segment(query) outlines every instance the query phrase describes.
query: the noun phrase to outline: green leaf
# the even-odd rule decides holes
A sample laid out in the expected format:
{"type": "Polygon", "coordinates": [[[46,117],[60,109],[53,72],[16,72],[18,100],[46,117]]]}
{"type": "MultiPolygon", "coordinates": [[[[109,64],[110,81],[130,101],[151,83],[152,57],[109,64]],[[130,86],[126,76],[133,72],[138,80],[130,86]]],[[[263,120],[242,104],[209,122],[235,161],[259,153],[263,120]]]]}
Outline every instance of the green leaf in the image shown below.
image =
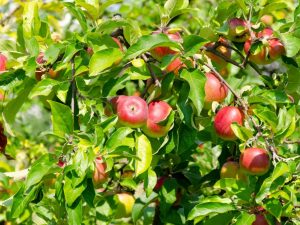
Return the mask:
{"type": "Polygon", "coordinates": [[[150,203],[151,203],[157,198],[157,194],[154,192],[148,197],[146,196],[144,192],[143,192],[141,196],[137,199],[136,200],[133,207],[132,212],[132,219],[134,223],[136,223],[138,219],[142,216],[144,211],[150,203]]]}
{"type": "Polygon", "coordinates": [[[31,37],[29,40],[25,40],[26,46],[29,52],[32,56],[37,56],[39,53],[39,46],[38,42],[35,37],[31,37]]]}
{"type": "Polygon", "coordinates": [[[33,185],[34,185],[41,181],[44,176],[48,174],[48,173],[54,164],[55,166],[55,160],[48,154],[46,154],[34,162],[30,169],[26,180],[25,185],[26,190],[33,185]]]}
{"type": "Polygon", "coordinates": [[[70,206],[72,206],[74,202],[80,198],[84,190],[86,189],[87,185],[86,181],[85,180],[78,185],[75,186],[75,182],[76,184],[78,179],[82,180],[82,178],[81,177],[77,178],[79,177],[72,175],[76,172],[72,171],[69,171],[65,176],[65,183],[63,187],[63,190],[67,205],[70,206]]]}
{"type": "Polygon", "coordinates": [[[75,7],[76,6],[72,3],[66,2],[62,3],[67,7],[71,14],[77,19],[80,24],[83,31],[86,31],[88,28],[87,22],[83,11],[79,8],[75,7]]]}
{"type": "Polygon", "coordinates": [[[73,118],[71,110],[69,107],[63,104],[52,101],[48,101],[50,105],[52,113],[51,117],[53,126],[53,130],[54,134],[60,137],[65,138],[66,133],[67,134],[69,135],[73,133],[73,118]]]}
{"type": "Polygon", "coordinates": [[[122,0],[108,0],[103,3],[102,4],[100,7],[99,14],[100,17],[104,12],[110,5],[118,3],[124,1],[122,0]]]}
{"type": "Polygon", "coordinates": [[[116,63],[122,59],[123,54],[119,49],[115,48],[111,48],[107,49],[101,50],[93,54],[93,56],[92,56],[89,64],[90,70],[90,76],[96,76],[97,74],[110,67],[115,63],[116,63]]]}
{"type": "Polygon", "coordinates": [[[277,116],[275,112],[269,110],[269,109],[265,107],[261,107],[256,106],[258,107],[253,110],[253,111],[256,116],[261,120],[271,127],[273,131],[275,131],[277,126],[278,122],[277,116]]]}
{"type": "Polygon", "coordinates": [[[39,33],[39,31],[41,26],[41,22],[40,20],[38,11],[39,11],[38,7],[38,3],[34,1],[30,1],[32,2],[28,2],[24,3],[23,18],[23,31],[24,39],[27,40],[31,38],[32,36],[40,34],[39,33]]]}
{"type": "Polygon", "coordinates": [[[263,7],[263,9],[259,11],[259,17],[260,17],[266,14],[270,14],[275,11],[279,11],[278,10],[289,8],[288,7],[286,3],[281,1],[282,2],[272,2],[263,7]]]}
{"type": "Polygon", "coordinates": [[[15,80],[24,80],[26,78],[25,73],[26,72],[22,69],[18,69],[14,71],[10,71],[2,73],[1,72],[0,81],[0,86],[5,86],[9,84],[15,80]]]}
{"type": "Polygon", "coordinates": [[[185,57],[192,56],[197,53],[198,53],[200,48],[204,46],[205,44],[209,42],[205,39],[197,35],[188,35],[183,38],[184,42],[183,41],[184,53],[185,51],[184,55],[185,57]]]}
{"type": "Polygon", "coordinates": [[[157,182],[157,176],[155,172],[155,171],[152,170],[152,168],[149,168],[148,171],[147,176],[144,182],[144,187],[146,191],[146,196],[149,197],[153,191],[154,188],[157,182]]]}
{"type": "Polygon", "coordinates": [[[192,72],[186,71],[188,70],[183,70],[180,75],[181,77],[182,78],[188,82],[190,87],[189,98],[191,99],[197,110],[197,115],[200,116],[200,114],[204,105],[204,99],[205,95],[204,88],[206,80],[205,75],[198,69],[197,69],[192,72]]]}
{"type": "Polygon", "coordinates": [[[235,225],[252,225],[252,224],[255,220],[255,215],[253,214],[249,214],[246,212],[240,212],[240,215],[237,217],[235,225]]]}
{"type": "Polygon", "coordinates": [[[261,203],[267,196],[271,194],[275,191],[279,190],[279,189],[284,183],[286,179],[286,176],[288,176],[289,170],[290,170],[288,165],[284,162],[279,162],[276,166],[271,176],[264,180],[263,184],[262,184],[260,189],[256,196],[256,199],[255,199],[257,203],[261,203]]]}
{"type": "Polygon", "coordinates": [[[170,18],[174,17],[174,13],[175,15],[177,11],[180,10],[187,8],[189,4],[189,1],[187,0],[167,0],[165,4],[164,3],[164,8],[170,18]]]}
{"type": "Polygon", "coordinates": [[[9,125],[14,123],[16,115],[24,103],[27,101],[28,97],[29,94],[34,85],[35,82],[36,81],[30,78],[26,78],[23,84],[23,86],[24,88],[19,92],[17,97],[9,102],[5,107],[4,111],[3,112],[3,116],[6,123],[5,125],[6,125],[7,132],[8,132],[13,135],[13,133],[9,125]]]}
{"type": "Polygon", "coordinates": [[[232,123],[234,124],[231,124],[231,128],[236,136],[241,140],[243,141],[247,141],[249,139],[253,137],[253,135],[252,131],[236,123],[232,123]]]}
{"type": "Polygon", "coordinates": [[[231,211],[236,210],[234,206],[232,204],[216,202],[209,202],[205,203],[201,203],[197,205],[192,209],[188,215],[188,220],[192,220],[198,217],[202,216],[206,216],[210,214],[221,213],[223,213],[231,211]]]}
{"type": "Polygon", "coordinates": [[[14,218],[18,218],[24,211],[28,206],[28,204],[36,198],[37,194],[40,190],[41,186],[41,184],[40,184],[31,188],[28,192],[23,192],[25,191],[25,187],[23,186],[20,188],[18,192],[14,195],[13,199],[13,203],[11,209],[11,217],[14,218]]]}
{"type": "Polygon", "coordinates": [[[282,213],[282,209],[283,207],[279,199],[271,198],[273,199],[265,199],[264,203],[263,205],[265,209],[269,212],[275,217],[276,217],[277,220],[281,220],[280,219],[282,213]]]}
{"type": "Polygon", "coordinates": [[[151,144],[147,137],[145,135],[137,133],[136,138],[136,142],[135,146],[136,150],[136,156],[140,159],[135,161],[135,168],[136,176],[138,176],[147,170],[151,164],[152,158],[152,149],[151,144]]]}
{"type": "MultiPolygon", "coordinates": [[[[117,147],[122,146],[128,146],[128,142],[126,141],[126,137],[134,131],[131,128],[127,127],[121,127],[112,134],[106,143],[105,148],[109,151],[115,150],[117,147]]],[[[134,144],[133,146],[129,145],[130,147],[134,147],[134,144]]]]}
{"type": "Polygon", "coordinates": [[[71,206],[66,205],[66,208],[68,216],[68,224],[73,225],[81,225],[82,223],[82,212],[83,214],[82,207],[82,201],[83,200],[79,199],[71,206]]]}
{"type": "Polygon", "coordinates": [[[94,20],[96,20],[98,18],[99,14],[99,1],[97,0],[77,0],[75,1],[76,5],[83,7],[94,20]]]}
{"type": "Polygon", "coordinates": [[[44,79],[37,83],[31,91],[29,95],[30,100],[31,99],[37,96],[46,96],[50,94],[54,89],[56,86],[60,84],[60,82],[56,80],[48,78],[46,79],[44,79]]]}
{"type": "Polygon", "coordinates": [[[294,36],[290,33],[285,33],[281,35],[281,38],[285,47],[286,51],[286,56],[289,57],[293,57],[299,52],[300,48],[300,39],[294,36]]]}
{"type": "Polygon", "coordinates": [[[125,60],[130,60],[154,48],[159,46],[163,46],[172,47],[177,49],[181,49],[180,48],[179,44],[170,40],[167,35],[163,34],[157,34],[155,35],[147,35],[143,36],[134,44],[128,49],[125,56],[125,60]]]}
{"type": "Polygon", "coordinates": [[[49,46],[46,50],[44,54],[44,58],[47,62],[49,64],[53,64],[57,59],[61,50],[64,46],[61,44],[56,44],[58,43],[54,44],[53,44],[49,46]]]}

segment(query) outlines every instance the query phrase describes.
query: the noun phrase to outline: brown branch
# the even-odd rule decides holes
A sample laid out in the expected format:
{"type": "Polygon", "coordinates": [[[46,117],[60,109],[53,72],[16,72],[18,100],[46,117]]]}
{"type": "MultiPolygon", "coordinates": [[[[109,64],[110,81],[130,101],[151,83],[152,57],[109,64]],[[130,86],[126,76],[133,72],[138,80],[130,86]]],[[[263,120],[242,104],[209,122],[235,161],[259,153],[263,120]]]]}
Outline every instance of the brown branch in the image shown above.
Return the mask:
{"type": "Polygon", "coordinates": [[[149,61],[148,57],[144,54],[141,55],[141,56],[145,62],[148,69],[150,73],[152,80],[155,85],[156,86],[162,87],[161,86],[160,81],[159,81],[152,68],[149,61]]]}
{"type": "Polygon", "coordinates": [[[4,26],[6,21],[7,21],[22,7],[20,5],[18,6],[11,12],[5,17],[1,20],[0,21],[1,26],[4,26]]]}

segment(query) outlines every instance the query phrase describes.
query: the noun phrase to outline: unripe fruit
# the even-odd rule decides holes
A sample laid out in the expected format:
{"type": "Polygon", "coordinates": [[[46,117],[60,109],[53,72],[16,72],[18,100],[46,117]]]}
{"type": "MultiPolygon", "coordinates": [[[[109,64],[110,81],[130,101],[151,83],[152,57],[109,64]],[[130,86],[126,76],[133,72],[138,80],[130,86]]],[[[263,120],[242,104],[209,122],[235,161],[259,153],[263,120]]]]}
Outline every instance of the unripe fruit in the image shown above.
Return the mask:
{"type": "Polygon", "coordinates": [[[135,202],[135,199],[132,194],[128,193],[119,193],[118,195],[117,193],[118,203],[118,204],[115,215],[115,218],[119,218],[130,217],[132,212],[132,209],[135,202]]]}
{"type": "Polygon", "coordinates": [[[228,89],[226,85],[221,82],[212,72],[210,72],[205,74],[207,79],[205,85],[205,100],[206,102],[210,102],[214,101],[221,102],[226,98],[228,93],[228,89]]]}
{"type": "MultiPolygon", "coordinates": [[[[156,59],[160,61],[164,56],[168,55],[172,55],[177,53],[179,51],[175,50],[174,50],[168,47],[157,47],[151,50],[151,55],[156,59]]],[[[177,32],[173,33],[169,33],[168,31],[163,32],[168,36],[170,40],[177,42],[181,42],[182,40],[181,35],[177,32]]],[[[162,31],[158,30],[152,33],[153,35],[162,33],[162,31]]]]}
{"type": "Polygon", "coordinates": [[[245,42],[249,37],[249,31],[247,26],[247,22],[245,20],[237,18],[233,18],[228,21],[229,30],[228,33],[228,39],[235,42],[245,42]]]}
{"type": "Polygon", "coordinates": [[[141,127],[146,124],[148,116],[148,108],[147,104],[145,100],[139,97],[135,96],[128,96],[124,98],[122,98],[122,101],[118,101],[117,106],[117,113],[120,124],[130,127],[135,128],[141,127]]]}
{"type": "Polygon", "coordinates": [[[6,67],[7,61],[6,55],[5,57],[1,52],[0,54],[0,72],[6,71],[6,67]]]}
{"type": "Polygon", "coordinates": [[[273,23],[273,16],[271,15],[265,14],[267,15],[263,15],[260,19],[261,22],[268,26],[272,25],[273,23]]]}
{"type": "Polygon", "coordinates": [[[58,77],[59,75],[59,73],[54,70],[51,68],[50,68],[48,72],[48,73],[52,79],[54,79],[58,77]]]}
{"type": "Polygon", "coordinates": [[[105,162],[103,162],[102,157],[98,156],[95,160],[95,169],[93,175],[93,182],[96,187],[97,187],[102,184],[102,183],[106,181],[107,178],[106,169],[107,166],[105,162]]]}
{"type": "Polygon", "coordinates": [[[265,149],[257,148],[249,148],[244,150],[240,156],[240,158],[239,163],[242,170],[247,173],[253,175],[262,175],[268,172],[270,165],[270,158],[268,153],[265,149]]]}
{"type": "Polygon", "coordinates": [[[241,125],[243,124],[244,116],[244,115],[240,109],[233,106],[227,106],[219,110],[215,117],[214,124],[214,125],[216,132],[222,139],[227,140],[234,140],[237,138],[232,129],[231,128],[231,124],[235,122],[241,125]]]}
{"type": "Polygon", "coordinates": [[[154,101],[149,104],[148,111],[148,117],[146,126],[144,127],[143,128],[144,133],[151,137],[157,138],[162,137],[166,135],[170,129],[172,125],[172,123],[168,121],[168,123],[164,125],[159,124],[167,120],[172,110],[171,106],[167,103],[163,101],[154,101]]]}
{"type": "Polygon", "coordinates": [[[256,220],[251,224],[254,225],[269,225],[269,224],[265,218],[264,215],[260,214],[256,214],[256,220]]]}
{"type": "MultiPolygon", "coordinates": [[[[208,52],[204,53],[211,59],[211,61],[215,62],[218,66],[223,67],[227,65],[227,62],[225,60],[211,52],[206,51],[208,52]]],[[[222,45],[221,45],[215,49],[225,57],[228,58],[232,57],[231,56],[231,50],[222,45]]],[[[225,38],[221,37],[220,37],[218,42],[228,45],[230,43],[225,38]]],[[[207,47],[213,47],[215,43],[212,43],[212,42],[205,45],[207,47]]]]}
{"type": "Polygon", "coordinates": [[[223,178],[232,178],[243,181],[248,181],[248,178],[240,169],[239,163],[233,161],[229,161],[229,162],[224,163],[221,169],[220,173],[220,177],[223,178]]]}

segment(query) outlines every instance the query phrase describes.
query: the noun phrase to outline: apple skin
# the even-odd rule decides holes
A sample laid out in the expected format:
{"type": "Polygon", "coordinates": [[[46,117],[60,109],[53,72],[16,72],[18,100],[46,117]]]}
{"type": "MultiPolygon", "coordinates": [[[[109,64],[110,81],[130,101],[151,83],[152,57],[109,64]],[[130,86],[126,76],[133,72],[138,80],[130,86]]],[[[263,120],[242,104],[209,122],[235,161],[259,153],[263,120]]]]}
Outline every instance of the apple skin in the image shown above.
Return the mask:
{"type": "Polygon", "coordinates": [[[124,95],[118,95],[120,96],[116,96],[110,99],[109,101],[112,107],[113,112],[116,113],[117,113],[117,105],[125,99],[128,97],[124,95]]]}
{"type": "Polygon", "coordinates": [[[181,58],[177,58],[175,59],[167,66],[166,71],[167,73],[174,72],[175,75],[178,75],[179,74],[179,70],[186,67],[186,65],[179,59],[181,58]]]}
{"type": "Polygon", "coordinates": [[[141,127],[145,125],[147,121],[148,115],[148,108],[147,104],[145,100],[137,96],[126,96],[128,97],[123,97],[121,101],[117,101],[117,113],[120,124],[130,127],[135,128],[141,127]]]}
{"type": "Polygon", "coordinates": [[[262,175],[268,172],[270,165],[270,158],[268,153],[265,149],[257,148],[248,148],[244,150],[240,156],[240,158],[239,163],[242,170],[246,173],[252,175],[262,175]]]}
{"type": "Polygon", "coordinates": [[[235,122],[241,125],[243,124],[244,116],[243,112],[238,108],[233,106],[228,106],[224,107],[218,111],[215,117],[214,123],[214,127],[216,131],[216,132],[222,139],[227,140],[236,140],[237,137],[235,135],[231,128],[231,123],[235,122]]]}
{"type": "Polygon", "coordinates": [[[245,20],[237,18],[233,18],[229,20],[228,21],[229,30],[228,33],[228,39],[235,42],[245,42],[249,37],[249,31],[247,27],[247,23],[245,20]],[[238,33],[237,30],[237,28],[240,28],[241,30],[242,31],[238,33]]]}
{"type": "Polygon", "coordinates": [[[155,191],[159,191],[168,177],[166,176],[160,176],[162,177],[158,177],[160,178],[158,179],[156,184],[154,188],[155,191]]]}
{"type": "Polygon", "coordinates": [[[207,81],[206,79],[205,88],[205,101],[208,102],[212,102],[214,101],[221,102],[226,98],[228,93],[228,89],[226,85],[221,82],[212,72],[209,72],[205,74],[207,81]]]}
{"type": "Polygon", "coordinates": [[[243,181],[248,181],[248,178],[241,170],[238,162],[231,161],[227,161],[229,162],[224,163],[221,169],[220,173],[220,177],[223,178],[232,178],[243,181]]]}
{"type": "Polygon", "coordinates": [[[7,60],[6,56],[1,53],[0,54],[0,72],[6,71],[6,68],[7,60]]]}
{"type": "Polygon", "coordinates": [[[253,225],[269,225],[269,224],[265,218],[264,215],[260,214],[256,214],[255,217],[256,215],[256,220],[251,224],[253,225]]]}
{"type": "Polygon", "coordinates": [[[101,156],[98,156],[95,160],[95,169],[93,175],[93,182],[96,187],[97,187],[107,180],[107,176],[106,171],[107,166],[105,162],[103,160],[101,156]]]}
{"type": "Polygon", "coordinates": [[[271,15],[265,14],[267,15],[263,15],[260,19],[261,22],[268,26],[272,25],[274,21],[273,16],[271,15]]]}
{"type": "Polygon", "coordinates": [[[135,199],[132,194],[128,193],[118,193],[117,195],[118,203],[117,210],[116,208],[115,218],[119,218],[130,217],[131,215],[133,206],[135,202],[135,199]]]}
{"type": "Polygon", "coordinates": [[[268,39],[269,47],[269,55],[272,60],[273,61],[279,58],[283,55],[285,54],[285,48],[283,44],[282,44],[278,38],[274,38],[269,40],[268,39]]]}
{"type": "Polygon", "coordinates": [[[5,149],[7,144],[7,138],[4,133],[4,129],[2,123],[0,123],[0,153],[5,153],[5,149]]]}
{"type": "Polygon", "coordinates": [[[50,68],[48,71],[48,73],[50,76],[50,78],[55,79],[58,77],[59,77],[59,73],[54,70],[55,69],[50,68]]]}
{"type": "MultiPolygon", "coordinates": [[[[161,61],[162,58],[167,55],[172,55],[177,53],[179,52],[171,49],[172,48],[166,47],[157,47],[151,50],[151,54],[153,57],[159,61],[161,61]]],[[[169,38],[171,40],[175,42],[182,42],[182,40],[181,36],[179,32],[171,33],[168,31],[166,31],[162,32],[161,30],[157,30],[152,33],[153,35],[162,33],[166,34],[169,38]]]]}
{"type": "MultiPolygon", "coordinates": [[[[207,52],[205,53],[211,60],[211,61],[215,62],[218,66],[223,67],[227,65],[227,62],[223,59],[211,52],[207,52]]],[[[217,47],[216,49],[219,53],[223,54],[226,58],[231,58],[231,50],[227,48],[226,47],[221,45],[222,46],[217,47]]],[[[229,41],[222,37],[220,37],[218,41],[219,42],[224,44],[229,45],[229,41]]],[[[209,43],[204,46],[209,47],[213,47],[214,43],[212,42],[209,43]]]]}
{"type": "Polygon", "coordinates": [[[159,138],[165,136],[166,136],[172,125],[172,123],[169,123],[164,126],[159,124],[161,122],[165,121],[168,117],[170,114],[172,110],[171,106],[167,103],[163,101],[154,101],[149,104],[148,109],[148,117],[147,121],[146,126],[143,127],[143,130],[146,135],[155,138],[159,138]]]}
{"type": "Polygon", "coordinates": [[[114,41],[118,46],[121,51],[124,52],[123,46],[122,45],[119,39],[114,37],[111,38],[114,40],[114,41]]]}

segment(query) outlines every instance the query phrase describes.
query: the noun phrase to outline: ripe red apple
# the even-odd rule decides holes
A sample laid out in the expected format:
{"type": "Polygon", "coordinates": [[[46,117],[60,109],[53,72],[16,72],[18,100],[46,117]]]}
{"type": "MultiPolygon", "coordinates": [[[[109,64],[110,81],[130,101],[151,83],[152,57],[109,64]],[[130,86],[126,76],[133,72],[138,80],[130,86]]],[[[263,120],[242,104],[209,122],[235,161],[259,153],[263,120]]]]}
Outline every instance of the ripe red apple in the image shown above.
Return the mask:
{"type": "Polygon", "coordinates": [[[243,112],[240,109],[233,106],[226,106],[218,111],[215,117],[214,124],[215,129],[217,134],[223,139],[226,140],[234,140],[237,138],[231,128],[231,124],[235,122],[241,125],[243,124],[244,116],[243,112]]]}
{"type": "Polygon", "coordinates": [[[175,75],[178,75],[179,74],[179,70],[187,66],[179,59],[181,58],[177,58],[175,59],[167,66],[166,70],[168,73],[173,72],[174,72],[175,75]]]}
{"type": "Polygon", "coordinates": [[[159,177],[156,184],[154,188],[155,191],[159,191],[168,177],[166,176],[163,176],[159,177]]]}
{"type": "Polygon", "coordinates": [[[7,138],[5,134],[4,133],[4,129],[2,123],[0,123],[0,153],[5,153],[5,149],[7,144],[7,138]]]}
{"type": "Polygon", "coordinates": [[[115,213],[115,218],[119,218],[130,217],[131,215],[133,206],[135,202],[135,199],[132,194],[128,193],[121,193],[117,194],[118,205],[116,210],[115,213]]]}
{"type": "Polygon", "coordinates": [[[228,33],[228,39],[235,42],[245,42],[249,37],[249,31],[247,26],[247,22],[245,20],[238,18],[233,18],[229,20],[228,21],[229,30],[228,33]]]}
{"type": "MultiPolygon", "coordinates": [[[[205,54],[214,62],[218,65],[218,66],[223,67],[227,65],[227,62],[225,60],[211,52],[206,52],[205,54]]],[[[216,48],[216,50],[227,58],[230,58],[231,56],[231,49],[229,49],[222,45],[220,45],[220,46],[216,48]]],[[[222,37],[220,37],[218,41],[219,42],[224,44],[229,45],[229,41],[222,37]]],[[[213,47],[215,43],[212,42],[205,45],[207,47],[213,47]]]]}
{"type": "Polygon", "coordinates": [[[225,163],[224,163],[221,169],[220,173],[220,177],[223,178],[232,178],[243,181],[248,181],[248,177],[243,172],[240,168],[239,163],[233,161],[229,161],[225,163]]]}
{"type": "MultiPolygon", "coordinates": [[[[256,52],[251,52],[250,57],[249,55],[249,60],[257,64],[258,64],[262,65],[271,63],[280,57],[285,54],[285,48],[281,41],[277,38],[273,37],[273,32],[272,28],[268,27],[258,33],[257,36],[258,38],[262,39],[263,43],[263,45],[258,49],[254,51],[256,52]]],[[[245,53],[247,54],[251,47],[251,39],[250,39],[245,42],[244,49],[245,53]]]]}
{"type": "Polygon", "coordinates": [[[256,220],[251,224],[253,225],[269,225],[269,224],[265,218],[264,215],[260,214],[256,214],[255,217],[256,215],[256,220]]]}
{"type": "Polygon", "coordinates": [[[221,102],[226,98],[228,93],[228,89],[226,85],[221,82],[212,72],[209,72],[205,74],[207,79],[205,85],[205,100],[206,102],[210,102],[214,101],[221,102]]]}
{"type": "Polygon", "coordinates": [[[117,111],[118,119],[121,124],[129,127],[136,128],[141,127],[146,124],[148,116],[148,108],[147,104],[145,100],[137,96],[125,96],[127,97],[122,97],[122,100],[118,100],[117,103],[117,111]]]}
{"type": "Polygon", "coordinates": [[[262,175],[268,172],[270,165],[270,158],[268,153],[265,149],[257,148],[248,148],[244,150],[240,156],[240,158],[239,163],[242,170],[249,174],[254,175],[262,175]]]}
{"type": "MultiPolygon", "coordinates": [[[[172,55],[178,53],[178,50],[174,50],[168,47],[157,47],[151,50],[151,55],[156,59],[160,61],[164,56],[168,55],[172,55]]],[[[171,40],[175,42],[182,42],[182,40],[181,36],[179,32],[174,32],[166,31],[162,32],[161,30],[157,30],[152,33],[153,35],[162,33],[166,34],[169,38],[171,40]]]]}
{"type": "Polygon", "coordinates": [[[6,56],[1,53],[0,54],[0,72],[6,71],[6,68],[7,60],[6,56]]]}
{"type": "Polygon", "coordinates": [[[149,104],[148,109],[148,117],[147,121],[146,126],[142,127],[145,134],[151,137],[157,138],[162,137],[166,135],[170,129],[172,125],[172,121],[168,121],[165,125],[159,124],[167,120],[172,110],[171,106],[167,103],[163,101],[154,101],[149,104]]]}
{"type": "Polygon", "coordinates": [[[97,187],[102,184],[102,183],[106,181],[107,177],[106,170],[107,166],[105,162],[103,160],[101,156],[98,156],[95,160],[95,169],[93,175],[93,182],[96,187],[97,187]]]}

